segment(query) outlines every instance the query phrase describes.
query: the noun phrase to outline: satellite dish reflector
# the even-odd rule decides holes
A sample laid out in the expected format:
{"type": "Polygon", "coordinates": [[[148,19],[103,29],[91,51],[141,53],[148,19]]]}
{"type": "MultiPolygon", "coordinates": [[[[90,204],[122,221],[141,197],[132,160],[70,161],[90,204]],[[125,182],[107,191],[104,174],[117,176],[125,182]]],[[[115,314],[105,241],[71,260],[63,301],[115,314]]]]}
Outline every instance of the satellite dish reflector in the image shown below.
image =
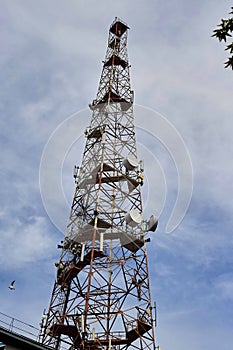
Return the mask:
{"type": "Polygon", "coordinates": [[[156,229],[158,224],[158,219],[155,215],[151,215],[151,216],[148,223],[147,231],[152,231],[153,233],[156,229]]]}
{"type": "Polygon", "coordinates": [[[142,222],[142,216],[140,212],[134,209],[131,210],[126,214],[125,219],[126,223],[130,225],[131,227],[135,227],[142,222]]]}
{"type": "Polygon", "coordinates": [[[127,170],[132,170],[138,167],[138,162],[136,158],[136,157],[133,156],[133,155],[129,155],[123,160],[123,164],[127,170]]]}

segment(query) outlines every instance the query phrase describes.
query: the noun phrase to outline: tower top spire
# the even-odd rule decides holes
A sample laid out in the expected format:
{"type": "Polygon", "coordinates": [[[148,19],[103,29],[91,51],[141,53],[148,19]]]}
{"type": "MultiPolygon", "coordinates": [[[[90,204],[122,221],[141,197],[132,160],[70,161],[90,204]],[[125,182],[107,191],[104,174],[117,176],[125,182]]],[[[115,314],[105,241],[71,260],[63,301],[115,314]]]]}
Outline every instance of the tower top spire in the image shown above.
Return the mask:
{"type": "Polygon", "coordinates": [[[104,104],[115,103],[120,103],[123,111],[129,109],[133,102],[133,92],[130,86],[130,77],[127,46],[127,36],[129,27],[123,21],[116,17],[111,25],[109,30],[108,43],[105,58],[103,62],[103,66],[96,98],[89,106],[92,110],[95,108],[103,108],[104,104]]]}
{"type": "Polygon", "coordinates": [[[128,28],[129,29],[128,25],[123,21],[117,17],[115,17],[115,19],[111,25],[110,28],[110,32],[114,34],[119,37],[124,34],[125,30],[126,32],[128,28]]]}

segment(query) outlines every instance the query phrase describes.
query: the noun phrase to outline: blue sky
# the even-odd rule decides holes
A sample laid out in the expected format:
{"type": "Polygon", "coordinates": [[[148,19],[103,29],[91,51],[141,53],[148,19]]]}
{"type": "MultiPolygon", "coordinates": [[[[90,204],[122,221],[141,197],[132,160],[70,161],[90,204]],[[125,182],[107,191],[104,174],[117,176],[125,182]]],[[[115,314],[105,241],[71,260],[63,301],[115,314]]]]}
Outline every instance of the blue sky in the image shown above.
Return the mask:
{"type": "MultiPolygon", "coordinates": [[[[55,246],[64,236],[50,220],[42,203],[39,184],[39,170],[43,150],[50,136],[59,124],[75,113],[83,110],[81,125],[88,125],[91,114],[87,110],[88,105],[95,97],[105,53],[109,26],[117,15],[130,26],[128,45],[131,67],[131,80],[135,95],[135,103],[158,112],[167,118],[182,136],[192,159],[194,184],[192,199],[185,217],[177,229],[170,234],[163,233],[174,205],[177,191],[177,176],[175,167],[166,149],[155,139],[149,146],[138,129],[139,151],[147,161],[146,169],[147,179],[155,183],[144,186],[150,197],[146,206],[146,213],[160,208],[165,195],[165,202],[160,218],[160,224],[148,247],[152,299],[157,301],[158,315],[157,339],[163,350],[194,350],[198,347],[208,350],[218,347],[224,350],[231,348],[233,319],[233,290],[232,179],[233,173],[232,156],[233,150],[232,131],[232,71],[223,69],[227,56],[224,45],[210,36],[221,18],[227,17],[232,1],[215,0],[209,1],[174,0],[167,2],[157,0],[137,1],[56,1],[2,0],[0,18],[1,53],[0,58],[0,143],[1,147],[0,192],[0,292],[1,298],[0,311],[37,326],[43,310],[48,304],[55,275],[54,263],[58,258],[59,252],[55,246]],[[12,293],[7,288],[12,279],[16,279],[16,290],[12,293]],[[159,161],[160,167],[148,160],[154,156],[159,161]],[[167,193],[163,185],[165,176],[167,193]]],[[[62,204],[54,199],[55,213],[66,224],[74,188],[72,175],[73,165],[79,162],[83,147],[84,138],[80,138],[67,155],[62,168],[61,180],[66,198],[62,204]]],[[[149,125],[135,112],[136,123],[147,130],[149,125]]],[[[84,131],[79,127],[77,136],[84,131]]]]}

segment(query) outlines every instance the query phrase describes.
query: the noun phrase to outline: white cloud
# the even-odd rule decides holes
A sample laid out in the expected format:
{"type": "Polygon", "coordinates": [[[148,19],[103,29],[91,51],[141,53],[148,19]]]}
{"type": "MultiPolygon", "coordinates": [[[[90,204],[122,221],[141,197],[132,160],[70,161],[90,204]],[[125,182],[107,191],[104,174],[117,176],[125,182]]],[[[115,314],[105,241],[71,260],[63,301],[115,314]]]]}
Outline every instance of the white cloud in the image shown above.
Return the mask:
{"type": "Polygon", "coordinates": [[[231,272],[220,275],[215,279],[214,284],[215,287],[218,292],[219,292],[218,297],[224,298],[225,299],[231,301],[233,300],[233,271],[231,271],[231,272]]]}
{"type": "Polygon", "coordinates": [[[10,217],[5,218],[7,225],[0,230],[1,237],[0,246],[0,262],[2,266],[2,269],[18,269],[36,261],[46,259],[51,255],[54,244],[51,237],[48,236],[48,229],[47,220],[43,217],[30,216],[26,218],[26,222],[16,217],[14,219],[10,217]]]}

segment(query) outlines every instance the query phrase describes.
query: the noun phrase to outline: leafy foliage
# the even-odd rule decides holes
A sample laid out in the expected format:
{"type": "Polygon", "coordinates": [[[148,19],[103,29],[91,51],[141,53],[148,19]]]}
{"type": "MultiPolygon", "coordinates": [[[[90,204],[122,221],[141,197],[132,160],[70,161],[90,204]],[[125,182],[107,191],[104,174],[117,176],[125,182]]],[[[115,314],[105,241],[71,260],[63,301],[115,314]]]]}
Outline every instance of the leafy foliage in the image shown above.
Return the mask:
{"type": "MultiPolygon", "coordinates": [[[[221,19],[221,23],[216,26],[220,27],[216,29],[212,32],[215,33],[211,36],[213,37],[216,37],[220,42],[222,41],[227,42],[228,38],[233,36],[231,34],[233,31],[233,17],[231,17],[227,19],[221,19]]],[[[227,45],[225,50],[229,50],[229,52],[231,55],[225,63],[225,68],[226,68],[230,67],[233,71],[233,42],[232,42],[228,45],[227,45]]],[[[232,10],[229,14],[233,15],[233,7],[231,7],[231,11],[232,10]]]]}

